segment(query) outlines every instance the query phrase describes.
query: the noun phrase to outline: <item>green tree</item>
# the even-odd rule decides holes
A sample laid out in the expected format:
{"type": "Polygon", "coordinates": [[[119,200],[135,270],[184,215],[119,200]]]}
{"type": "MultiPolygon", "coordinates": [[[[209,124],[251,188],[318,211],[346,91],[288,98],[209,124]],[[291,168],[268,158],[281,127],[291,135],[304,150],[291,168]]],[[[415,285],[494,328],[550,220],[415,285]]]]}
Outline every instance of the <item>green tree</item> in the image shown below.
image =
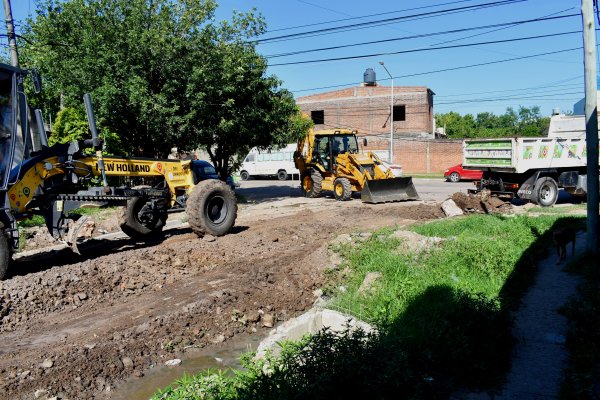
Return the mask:
{"type": "Polygon", "coordinates": [[[130,155],[164,157],[172,146],[188,150],[205,147],[221,176],[225,178],[232,170],[235,157],[255,146],[268,146],[285,142],[294,124],[290,118],[297,113],[291,93],[283,88],[277,78],[266,74],[267,63],[248,39],[265,31],[265,24],[260,14],[255,11],[234,14],[231,21],[214,22],[215,0],[42,0],[38,4],[36,17],[28,22],[24,35],[28,40],[22,43],[22,63],[26,66],[39,68],[45,79],[45,100],[54,116],[60,105],[82,109],[82,94],[92,92],[98,124],[117,134],[125,151],[130,155]]]}
{"type": "Polygon", "coordinates": [[[550,119],[547,117],[542,117],[538,106],[528,107],[520,106],[516,113],[512,107],[507,108],[505,113],[498,116],[489,112],[479,112],[475,118],[470,113],[463,116],[455,112],[449,112],[445,114],[436,114],[436,120],[438,123],[446,126],[446,132],[449,138],[498,137],[527,136],[539,136],[547,134],[550,119]]]}

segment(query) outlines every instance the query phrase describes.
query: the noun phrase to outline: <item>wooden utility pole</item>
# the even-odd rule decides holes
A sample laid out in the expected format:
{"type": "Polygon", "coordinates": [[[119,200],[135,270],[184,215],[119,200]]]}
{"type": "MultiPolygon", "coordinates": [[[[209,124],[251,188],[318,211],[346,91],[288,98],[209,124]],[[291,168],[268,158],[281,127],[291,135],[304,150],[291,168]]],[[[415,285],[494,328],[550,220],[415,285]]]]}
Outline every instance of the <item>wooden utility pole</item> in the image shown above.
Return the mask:
{"type": "Polygon", "coordinates": [[[9,44],[9,48],[11,65],[15,67],[19,67],[17,46],[13,20],[10,0],[4,0],[4,5],[6,20],[7,33],[9,44]]]}
{"type": "Polygon", "coordinates": [[[584,43],[585,96],[586,143],[587,145],[587,252],[597,255],[598,249],[599,180],[598,167],[598,129],[597,106],[597,78],[596,55],[595,28],[594,10],[592,0],[582,0],[583,39],[584,43]]]}

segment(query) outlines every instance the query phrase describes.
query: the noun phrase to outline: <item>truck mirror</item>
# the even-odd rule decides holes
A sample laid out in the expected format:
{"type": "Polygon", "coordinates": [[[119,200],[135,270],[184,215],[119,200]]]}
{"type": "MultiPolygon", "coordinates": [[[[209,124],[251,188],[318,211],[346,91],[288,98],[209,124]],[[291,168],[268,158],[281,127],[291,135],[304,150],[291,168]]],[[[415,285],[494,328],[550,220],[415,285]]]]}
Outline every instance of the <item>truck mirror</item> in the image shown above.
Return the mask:
{"type": "Polygon", "coordinates": [[[40,75],[38,70],[37,69],[33,69],[30,71],[35,94],[39,94],[41,92],[42,88],[42,83],[40,75]]]}

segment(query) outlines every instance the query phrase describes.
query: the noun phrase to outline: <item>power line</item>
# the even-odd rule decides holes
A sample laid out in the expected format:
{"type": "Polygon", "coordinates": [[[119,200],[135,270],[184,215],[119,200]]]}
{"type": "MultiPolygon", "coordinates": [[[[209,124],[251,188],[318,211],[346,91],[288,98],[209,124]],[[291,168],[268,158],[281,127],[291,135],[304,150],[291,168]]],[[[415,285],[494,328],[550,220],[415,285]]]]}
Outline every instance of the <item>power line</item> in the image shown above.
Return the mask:
{"type": "Polygon", "coordinates": [[[410,53],[430,51],[479,46],[493,44],[507,43],[521,41],[561,36],[572,34],[580,34],[582,31],[568,31],[570,32],[565,32],[550,34],[524,37],[509,39],[491,41],[471,43],[446,46],[420,48],[391,52],[387,52],[367,54],[351,56],[322,59],[310,60],[272,64],[268,65],[272,67],[315,63],[337,61],[375,57],[387,55],[405,54],[410,53]]]}
{"type": "MultiPolygon", "coordinates": [[[[464,69],[496,64],[520,60],[554,54],[558,54],[582,49],[582,46],[572,48],[559,50],[516,57],[500,60],[486,62],[466,65],[422,72],[398,76],[392,77],[394,79],[418,76],[464,69]]],[[[297,93],[342,87],[347,86],[354,86],[363,82],[353,82],[355,83],[350,83],[326,86],[305,89],[293,90],[290,92],[297,93]]]]}
{"type": "Polygon", "coordinates": [[[351,27],[346,25],[315,30],[260,39],[254,41],[258,43],[273,42],[278,41],[296,39],[334,33],[367,28],[373,26],[380,26],[395,23],[404,20],[410,20],[434,17],[436,16],[476,10],[523,2],[529,0],[502,0],[488,3],[442,10],[384,19],[353,24],[351,27]]]}
{"type": "MultiPolygon", "coordinates": [[[[314,26],[325,25],[340,22],[344,22],[353,20],[362,19],[397,13],[417,10],[438,7],[446,5],[468,2],[471,2],[475,0],[458,0],[460,1],[455,1],[433,5],[417,7],[394,11],[390,11],[381,13],[371,14],[362,16],[346,18],[334,20],[315,23],[300,25],[289,27],[279,28],[266,31],[265,33],[269,33],[281,31],[290,30],[309,27],[314,26]]],[[[308,2],[300,1],[303,3],[315,6],[316,7],[325,8],[308,2]]]]}
{"type": "Polygon", "coordinates": [[[445,31],[415,35],[379,40],[342,45],[313,49],[269,55],[264,56],[269,59],[288,56],[315,52],[335,50],[344,48],[392,42],[420,38],[458,33],[477,30],[500,27],[509,27],[515,25],[535,22],[539,22],[572,17],[579,17],[581,14],[569,14],[569,15],[539,18],[526,20],[517,21],[495,24],[466,28],[445,31]]]}

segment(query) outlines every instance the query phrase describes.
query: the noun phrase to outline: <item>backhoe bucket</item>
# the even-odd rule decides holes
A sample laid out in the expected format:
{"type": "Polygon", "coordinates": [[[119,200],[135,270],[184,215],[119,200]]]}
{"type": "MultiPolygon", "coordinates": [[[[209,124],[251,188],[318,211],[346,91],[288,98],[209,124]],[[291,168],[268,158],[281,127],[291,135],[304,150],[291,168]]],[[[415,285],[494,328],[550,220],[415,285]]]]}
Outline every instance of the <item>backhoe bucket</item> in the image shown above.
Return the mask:
{"type": "Polygon", "coordinates": [[[361,201],[368,203],[379,203],[410,200],[419,200],[419,196],[412,181],[412,177],[398,177],[396,178],[373,180],[366,181],[365,186],[361,192],[361,201]]]}

